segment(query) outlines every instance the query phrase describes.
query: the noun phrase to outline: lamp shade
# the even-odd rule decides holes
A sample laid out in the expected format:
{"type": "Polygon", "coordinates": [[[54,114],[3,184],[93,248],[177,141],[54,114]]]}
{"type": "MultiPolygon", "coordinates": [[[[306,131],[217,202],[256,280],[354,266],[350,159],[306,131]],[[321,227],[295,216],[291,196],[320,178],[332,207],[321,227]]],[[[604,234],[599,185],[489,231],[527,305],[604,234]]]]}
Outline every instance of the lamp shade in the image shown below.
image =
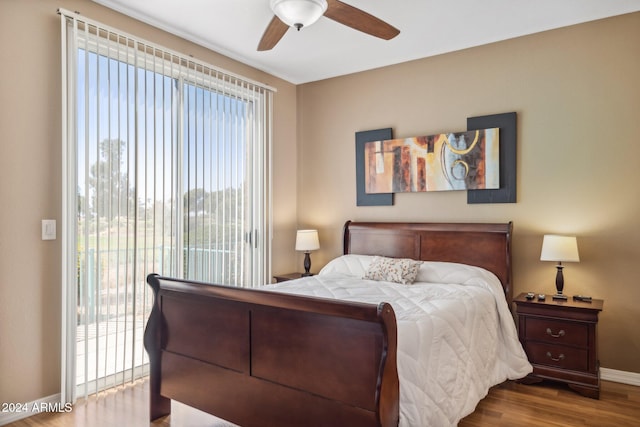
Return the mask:
{"type": "Polygon", "coordinates": [[[318,234],[317,230],[298,230],[296,237],[296,244],[295,249],[298,251],[303,251],[307,252],[319,249],[319,241],[318,234]]]}
{"type": "Polygon", "coordinates": [[[271,0],[271,8],[281,21],[288,25],[299,29],[310,25],[314,23],[323,15],[327,8],[327,4],[326,0],[271,0]]]}
{"type": "Polygon", "coordinates": [[[544,235],[540,259],[542,261],[569,262],[580,262],[576,236],[544,235]]]}

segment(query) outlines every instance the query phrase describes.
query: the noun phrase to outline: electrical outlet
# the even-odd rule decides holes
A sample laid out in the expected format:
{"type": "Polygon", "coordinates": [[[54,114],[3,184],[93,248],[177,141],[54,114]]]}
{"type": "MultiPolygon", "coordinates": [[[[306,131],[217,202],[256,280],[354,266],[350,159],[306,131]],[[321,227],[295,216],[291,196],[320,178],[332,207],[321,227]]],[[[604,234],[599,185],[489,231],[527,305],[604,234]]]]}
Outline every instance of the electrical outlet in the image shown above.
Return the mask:
{"type": "Polygon", "coordinates": [[[56,220],[47,219],[43,219],[42,222],[42,240],[55,240],[56,238],[56,220]]]}

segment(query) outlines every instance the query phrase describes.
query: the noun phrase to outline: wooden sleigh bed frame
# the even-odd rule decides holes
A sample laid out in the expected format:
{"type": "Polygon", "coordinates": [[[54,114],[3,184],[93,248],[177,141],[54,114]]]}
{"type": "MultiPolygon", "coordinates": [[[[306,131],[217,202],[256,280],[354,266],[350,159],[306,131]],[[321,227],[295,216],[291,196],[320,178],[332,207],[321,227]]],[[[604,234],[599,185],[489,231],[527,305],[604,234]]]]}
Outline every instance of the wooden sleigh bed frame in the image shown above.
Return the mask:
{"type": "MultiPolygon", "coordinates": [[[[399,384],[396,361],[396,323],[394,311],[388,303],[374,305],[199,283],[150,275],[148,281],[154,292],[155,302],[145,331],[144,342],[150,361],[150,420],[170,414],[173,399],[244,427],[257,426],[397,426],[399,418],[399,384]]],[[[512,299],[511,268],[511,223],[495,224],[458,223],[380,223],[348,222],[344,225],[344,254],[378,255],[436,261],[458,262],[482,267],[495,273],[503,285],[508,302],[512,299]]]]}

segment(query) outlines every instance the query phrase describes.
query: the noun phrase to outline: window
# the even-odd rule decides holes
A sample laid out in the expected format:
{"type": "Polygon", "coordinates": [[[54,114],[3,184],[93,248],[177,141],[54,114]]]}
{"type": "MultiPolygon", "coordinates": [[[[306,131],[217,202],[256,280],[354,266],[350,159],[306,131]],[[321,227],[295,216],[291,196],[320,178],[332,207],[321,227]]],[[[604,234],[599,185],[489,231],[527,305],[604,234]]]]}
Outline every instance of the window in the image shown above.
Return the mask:
{"type": "Polygon", "coordinates": [[[147,356],[142,344],[144,326],[154,301],[145,276],[152,273],[251,288],[267,282],[269,275],[270,153],[271,89],[62,10],[64,135],[63,268],[64,304],[63,313],[63,401],[74,401],[76,394],[85,395],[146,375],[147,356]]]}

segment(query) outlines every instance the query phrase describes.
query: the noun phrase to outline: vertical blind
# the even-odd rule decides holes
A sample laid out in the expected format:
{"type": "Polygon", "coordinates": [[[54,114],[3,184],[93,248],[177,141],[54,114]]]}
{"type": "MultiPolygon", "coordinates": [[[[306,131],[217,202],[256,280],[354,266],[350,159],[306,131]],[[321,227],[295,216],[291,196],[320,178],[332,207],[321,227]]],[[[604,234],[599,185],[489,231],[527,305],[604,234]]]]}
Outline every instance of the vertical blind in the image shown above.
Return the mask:
{"type": "Polygon", "coordinates": [[[151,273],[251,288],[265,283],[270,275],[270,158],[272,89],[66,11],[61,11],[63,86],[63,360],[63,401],[74,401],[77,395],[87,395],[146,375],[148,360],[142,344],[143,330],[153,302],[145,277],[151,273]]]}

